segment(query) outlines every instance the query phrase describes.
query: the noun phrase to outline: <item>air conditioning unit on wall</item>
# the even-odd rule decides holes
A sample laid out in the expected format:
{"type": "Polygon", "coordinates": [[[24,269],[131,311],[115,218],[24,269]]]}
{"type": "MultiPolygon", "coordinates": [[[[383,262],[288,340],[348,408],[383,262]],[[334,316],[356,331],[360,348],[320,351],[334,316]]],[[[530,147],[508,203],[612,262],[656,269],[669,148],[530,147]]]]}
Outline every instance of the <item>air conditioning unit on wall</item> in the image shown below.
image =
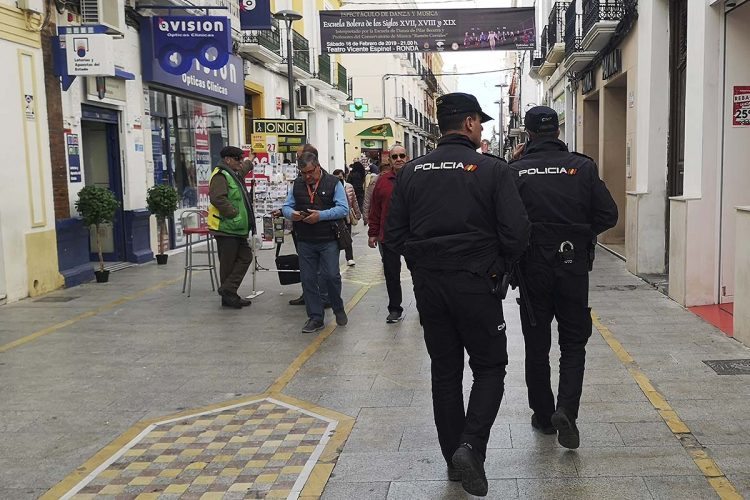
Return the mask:
{"type": "Polygon", "coordinates": [[[93,24],[106,26],[112,34],[123,34],[125,26],[125,13],[124,8],[125,4],[125,0],[81,0],[81,20],[82,24],[93,24]]]}
{"type": "Polygon", "coordinates": [[[312,87],[305,85],[300,85],[300,86],[296,93],[297,101],[297,107],[302,110],[315,110],[314,101],[314,90],[312,87]]]}
{"type": "Polygon", "coordinates": [[[17,4],[18,8],[24,10],[36,13],[43,14],[44,12],[44,0],[17,0],[17,4]]]}

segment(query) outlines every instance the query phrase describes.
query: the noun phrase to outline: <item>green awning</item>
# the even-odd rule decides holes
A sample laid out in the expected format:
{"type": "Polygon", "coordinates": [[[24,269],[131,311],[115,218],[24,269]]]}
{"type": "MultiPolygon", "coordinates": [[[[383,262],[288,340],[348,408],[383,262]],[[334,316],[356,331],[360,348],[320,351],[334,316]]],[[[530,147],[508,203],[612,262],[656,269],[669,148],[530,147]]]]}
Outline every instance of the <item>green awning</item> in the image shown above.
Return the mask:
{"type": "Polygon", "coordinates": [[[387,123],[383,123],[368,128],[356,135],[360,136],[383,137],[393,137],[393,133],[391,125],[387,123]]]}

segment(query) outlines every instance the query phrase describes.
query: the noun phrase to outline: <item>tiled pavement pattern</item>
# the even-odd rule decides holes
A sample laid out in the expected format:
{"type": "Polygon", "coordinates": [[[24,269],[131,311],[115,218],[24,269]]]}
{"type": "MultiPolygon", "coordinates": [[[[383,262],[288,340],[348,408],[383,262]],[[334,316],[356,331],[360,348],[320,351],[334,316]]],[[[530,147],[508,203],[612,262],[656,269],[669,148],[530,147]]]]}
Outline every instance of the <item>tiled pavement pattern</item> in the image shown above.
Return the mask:
{"type": "MultiPolygon", "coordinates": [[[[0,499],[38,498],[137,422],[264,392],[314,338],[298,333],[305,319],[304,308],[287,306],[286,301],[299,293],[299,286],[280,287],[273,273],[259,275],[259,288],[267,291],[243,311],[221,310],[204,277],[197,275],[190,300],[179,293],[179,284],[169,282],[182,274],[179,258],[165,267],[143,266],[114,273],[108,286],[87,285],[51,295],[79,297],[67,303],[24,302],[0,308],[0,345],[59,322],[61,328],[0,355],[0,479],[0,499]],[[99,312],[65,327],[65,320],[107,306],[99,312]],[[142,295],[134,295],[151,286],[158,287],[142,295]]],[[[363,234],[355,238],[357,267],[345,270],[344,293],[346,303],[364,283],[375,283],[350,314],[349,326],[336,329],[284,388],[283,394],[357,418],[322,495],[323,499],[466,499],[459,485],[447,481],[432,422],[429,364],[408,280],[404,284],[405,321],[386,326],[386,291],[378,272],[378,252],[366,248],[363,234]]],[[[514,295],[505,301],[509,356],[505,396],[492,433],[487,461],[491,498],[716,498],[716,494],[623,365],[595,330],[590,340],[580,423],[583,445],[575,453],[561,449],[554,438],[531,432],[523,375],[523,346],[514,295]]],[[[750,376],[719,376],[702,360],[750,358],[750,350],[733,341],[626,272],[622,262],[600,250],[592,275],[591,306],[689,428],[697,444],[708,452],[742,495],[750,496],[750,376]]],[[[467,369],[464,385],[469,388],[471,375],[467,369]]],[[[262,257],[271,266],[272,252],[262,257]]],[[[326,464],[332,469],[335,453],[326,464]]]]}
{"type": "Polygon", "coordinates": [[[329,419],[268,398],[222,410],[216,410],[191,417],[183,417],[152,425],[113,457],[114,461],[93,473],[71,491],[75,499],[95,498],[99,495],[111,495],[120,497],[165,499],[218,498],[236,499],[245,498],[297,498],[336,424],[329,419]]]}
{"type": "MultiPolygon", "coordinates": [[[[374,250],[369,253],[357,258],[355,266],[347,266],[342,273],[342,279],[347,281],[364,285],[373,285],[385,283],[381,259],[377,250],[374,250]]],[[[401,280],[405,287],[410,287],[411,276],[405,264],[402,261],[401,280]]]]}

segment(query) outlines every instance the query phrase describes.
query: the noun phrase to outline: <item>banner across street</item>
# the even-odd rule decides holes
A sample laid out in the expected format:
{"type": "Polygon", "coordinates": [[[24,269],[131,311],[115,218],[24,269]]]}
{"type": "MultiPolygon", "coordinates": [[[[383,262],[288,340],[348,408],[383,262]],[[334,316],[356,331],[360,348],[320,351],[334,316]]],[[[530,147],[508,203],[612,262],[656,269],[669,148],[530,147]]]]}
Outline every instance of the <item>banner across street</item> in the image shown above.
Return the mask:
{"type": "Polygon", "coordinates": [[[322,51],[330,53],[366,53],[495,50],[535,50],[535,35],[534,8],[494,8],[488,9],[395,10],[336,10],[320,12],[321,40],[322,51]]]}

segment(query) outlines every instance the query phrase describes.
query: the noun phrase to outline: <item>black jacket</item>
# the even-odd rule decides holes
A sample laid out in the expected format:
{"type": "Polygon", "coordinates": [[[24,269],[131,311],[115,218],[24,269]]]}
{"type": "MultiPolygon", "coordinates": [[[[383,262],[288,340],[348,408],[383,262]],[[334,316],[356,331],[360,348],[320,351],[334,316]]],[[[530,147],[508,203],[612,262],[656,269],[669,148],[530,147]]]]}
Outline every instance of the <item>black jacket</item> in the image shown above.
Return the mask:
{"type": "Polygon", "coordinates": [[[464,270],[481,273],[494,269],[498,262],[515,260],[526,249],[529,233],[529,224],[526,213],[513,181],[513,175],[504,160],[478,154],[474,145],[466,136],[454,134],[442,137],[433,152],[411,161],[398,172],[385,229],[385,244],[405,256],[410,266],[439,270],[464,270]]]}
{"type": "Polygon", "coordinates": [[[557,139],[543,138],[529,142],[523,156],[518,160],[511,162],[510,167],[514,173],[517,186],[532,225],[531,245],[555,247],[565,240],[572,241],[581,252],[596,235],[616,225],[618,218],[617,206],[603,181],[599,178],[597,166],[593,160],[587,156],[569,151],[564,143],[557,139]]]}

